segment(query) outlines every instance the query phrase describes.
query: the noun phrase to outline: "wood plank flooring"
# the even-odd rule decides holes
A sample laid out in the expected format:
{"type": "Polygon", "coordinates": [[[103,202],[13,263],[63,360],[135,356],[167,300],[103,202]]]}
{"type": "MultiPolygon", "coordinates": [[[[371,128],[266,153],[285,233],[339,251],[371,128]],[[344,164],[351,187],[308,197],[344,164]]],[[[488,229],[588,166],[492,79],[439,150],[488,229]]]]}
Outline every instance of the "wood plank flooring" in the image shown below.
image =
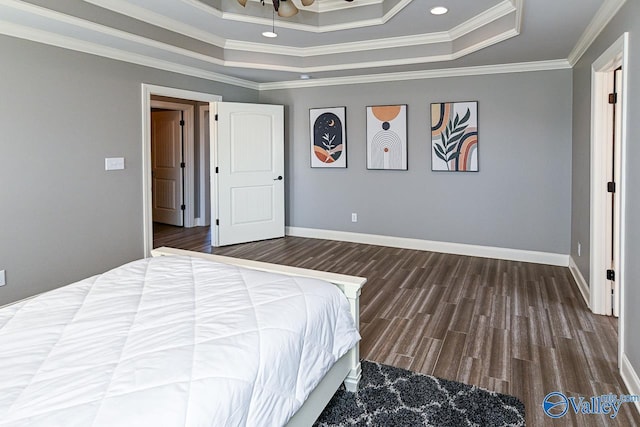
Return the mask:
{"type": "Polygon", "coordinates": [[[552,420],[540,409],[544,396],[553,390],[576,396],[628,393],[617,371],[617,319],[593,315],[587,308],[567,268],[341,242],[291,237],[212,249],[208,227],[186,229],[154,224],[154,246],[168,246],[319,270],[368,277],[361,299],[361,356],[366,359],[466,383],[517,396],[525,403],[527,425],[640,426],[640,417],[632,403],[623,404],[615,420],[603,415],[576,415],[571,411],[562,419],[552,420]]]}

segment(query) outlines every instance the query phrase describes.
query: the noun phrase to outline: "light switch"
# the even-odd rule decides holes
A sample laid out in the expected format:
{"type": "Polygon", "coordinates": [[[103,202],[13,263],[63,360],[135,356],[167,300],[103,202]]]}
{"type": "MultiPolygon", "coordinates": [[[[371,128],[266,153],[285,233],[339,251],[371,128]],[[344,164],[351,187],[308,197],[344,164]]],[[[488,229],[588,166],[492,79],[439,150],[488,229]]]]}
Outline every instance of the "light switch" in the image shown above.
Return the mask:
{"type": "Polygon", "coordinates": [[[5,270],[0,270],[0,286],[2,286],[6,285],[6,281],[5,270]]]}
{"type": "Polygon", "coordinates": [[[110,170],[121,170],[125,169],[125,159],[122,157],[117,157],[115,158],[105,158],[105,170],[109,171],[110,170]]]}

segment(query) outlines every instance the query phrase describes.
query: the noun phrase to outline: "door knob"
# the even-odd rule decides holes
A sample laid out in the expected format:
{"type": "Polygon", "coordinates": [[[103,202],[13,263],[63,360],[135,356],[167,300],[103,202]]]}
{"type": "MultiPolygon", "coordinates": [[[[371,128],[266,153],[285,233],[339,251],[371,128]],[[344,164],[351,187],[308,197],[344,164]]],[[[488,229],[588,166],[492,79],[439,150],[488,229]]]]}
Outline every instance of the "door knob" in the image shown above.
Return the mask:
{"type": "Polygon", "coordinates": [[[274,179],[274,181],[277,180],[281,180],[284,178],[282,176],[278,176],[278,177],[274,179]]]}

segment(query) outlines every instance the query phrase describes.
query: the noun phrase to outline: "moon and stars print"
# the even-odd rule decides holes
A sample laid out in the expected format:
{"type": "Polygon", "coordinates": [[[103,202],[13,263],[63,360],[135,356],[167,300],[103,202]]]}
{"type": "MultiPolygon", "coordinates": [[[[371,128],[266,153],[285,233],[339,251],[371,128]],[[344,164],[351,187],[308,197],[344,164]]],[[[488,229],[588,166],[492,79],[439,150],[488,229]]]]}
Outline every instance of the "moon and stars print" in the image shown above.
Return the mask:
{"type": "Polygon", "coordinates": [[[346,107],[334,107],[336,108],[310,109],[311,145],[311,167],[346,167],[346,156],[345,149],[346,145],[345,124],[346,107]]]}

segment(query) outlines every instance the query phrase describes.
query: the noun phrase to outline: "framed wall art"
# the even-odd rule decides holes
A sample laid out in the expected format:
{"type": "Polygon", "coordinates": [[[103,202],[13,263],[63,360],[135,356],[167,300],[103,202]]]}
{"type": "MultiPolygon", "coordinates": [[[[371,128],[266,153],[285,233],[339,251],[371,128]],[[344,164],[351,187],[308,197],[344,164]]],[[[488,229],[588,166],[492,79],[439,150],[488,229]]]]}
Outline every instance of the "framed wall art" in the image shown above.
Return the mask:
{"type": "Polygon", "coordinates": [[[431,145],[432,171],[469,172],[475,172],[479,171],[478,154],[478,101],[460,102],[431,103],[431,145]]]}
{"type": "Polygon", "coordinates": [[[407,170],[407,105],[391,105],[369,106],[366,108],[367,148],[367,169],[396,170],[407,170]]]}
{"type": "Polygon", "coordinates": [[[332,107],[330,108],[310,108],[311,167],[330,168],[347,168],[346,139],[346,107],[332,107]]]}

